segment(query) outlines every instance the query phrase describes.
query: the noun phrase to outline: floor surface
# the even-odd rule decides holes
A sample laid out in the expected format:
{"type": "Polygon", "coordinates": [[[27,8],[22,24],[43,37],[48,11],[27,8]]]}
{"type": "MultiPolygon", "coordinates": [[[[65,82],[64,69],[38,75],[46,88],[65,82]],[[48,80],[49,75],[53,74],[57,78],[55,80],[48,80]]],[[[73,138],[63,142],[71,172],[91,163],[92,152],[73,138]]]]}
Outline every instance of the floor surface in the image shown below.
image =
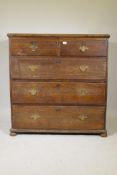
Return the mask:
{"type": "Polygon", "coordinates": [[[103,138],[99,136],[91,135],[38,135],[40,134],[34,135],[28,135],[24,134],[22,135],[18,135],[14,137],[9,136],[10,120],[10,115],[2,115],[0,123],[0,175],[116,175],[117,173],[117,117],[111,117],[107,120],[108,136],[107,138],[103,138]]]}

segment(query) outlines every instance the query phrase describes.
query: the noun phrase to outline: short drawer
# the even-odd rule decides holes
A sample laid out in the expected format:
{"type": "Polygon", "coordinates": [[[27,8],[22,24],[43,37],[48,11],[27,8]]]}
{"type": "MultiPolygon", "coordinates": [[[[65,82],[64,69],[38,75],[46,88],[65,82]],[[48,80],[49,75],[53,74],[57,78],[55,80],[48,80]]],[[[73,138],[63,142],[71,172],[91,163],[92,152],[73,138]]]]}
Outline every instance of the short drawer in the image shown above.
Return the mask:
{"type": "Polygon", "coordinates": [[[12,81],[12,102],[15,103],[30,103],[49,104],[97,104],[101,105],[105,104],[105,100],[106,84],[104,83],[91,83],[71,82],[57,82],[59,83],[53,82],[24,82],[12,81]]]}
{"type": "Polygon", "coordinates": [[[45,37],[46,38],[42,37],[41,38],[39,37],[28,37],[30,38],[22,37],[15,37],[17,38],[13,37],[15,38],[11,38],[10,43],[10,51],[11,55],[20,55],[18,56],[23,55],[57,55],[58,51],[58,41],[55,36],[54,38],[48,37],[49,38],[45,37]]]}
{"type": "Polygon", "coordinates": [[[35,57],[37,58],[30,57],[32,58],[24,57],[20,58],[16,57],[12,57],[11,60],[11,66],[12,64],[11,71],[11,77],[15,79],[43,79],[45,80],[50,79],[54,80],[58,79],[63,80],[68,79],[72,79],[76,80],[80,79],[87,80],[87,79],[94,80],[105,80],[106,78],[106,60],[105,58],[101,59],[95,58],[73,58],[67,57],[67,58],[47,57],[35,57]]]}
{"type": "Polygon", "coordinates": [[[69,56],[67,55],[72,56],[107,56],[107,40],[105,39],[92,39],[94,38],[89,39],[81,38],[82,39],[78,38],[70,38],[72,39],[66,38],[62,38],[60,43],[61,47],[61,55],[64,56],[69,56]]]}
{"type": "Polygon", "coordinates": [[[85,129],[83,130],[92,129],[104,129],[105,112],[105,108],[103,107],[97,107],[89,106],[91,107],[83,106],[85,107],[79,106],[27,106],[13,105],[12,108],[12,127],[15,129],[36,129],[47,130],[51,129],[56,130],[54,129],[61,130],[74,130],[85,129]]]}

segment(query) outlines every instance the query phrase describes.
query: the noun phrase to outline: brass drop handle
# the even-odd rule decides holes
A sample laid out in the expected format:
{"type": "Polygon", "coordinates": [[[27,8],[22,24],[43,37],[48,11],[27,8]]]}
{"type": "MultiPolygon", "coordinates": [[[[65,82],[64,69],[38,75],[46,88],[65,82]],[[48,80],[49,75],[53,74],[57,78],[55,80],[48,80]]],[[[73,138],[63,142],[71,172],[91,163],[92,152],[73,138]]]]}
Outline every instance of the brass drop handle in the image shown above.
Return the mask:
{"type": "Polygon", "coordinates": [[[28,67],[32,72],[36,72],[34,71],[38,70],[38,65],[29,65],[28,67]]]}
{"type": "Polygon", "coordinates": [[[79,120],[83,121],[89,118],[88,117],[88,116],[83,114],[78,116],[79,120]]]}
{"type": "Polygon", "coordinates": [[[80,89],[79,92],[80,96],[84,96],[88,94],[88,90],[86,89],[80,89]]]}
{"type": "Polygon", "coordinates": [[[84,53],[85,52],[88,50],[88,47],[84,45],[80,46],[79,50],[84,53]]]}
{"type": "Polygon", "coordinates": [[[79,68],[81,72],[86,72],[88,70],[88,66],[86,65],[80,65],[79,68]]]}
{"type": "Polygon", "coordinates": [[[34,114],[30,116],[30,119],[35,120],[36,120],[40,119],[40,115],[34,114]]]}
{"type": "Polygon", "coordinates": [[[34,41],[30,43],[32,44],[28,47],[30,47],[32,52],[35,52],[38,48],[37,42],[34,41]]]}
{"type": "Polygon", "coordinates": [[[29,94],[32,94],[30,95],[35,96],[37,93],[37,89],[33,88],[28,90],[29,94]]]}

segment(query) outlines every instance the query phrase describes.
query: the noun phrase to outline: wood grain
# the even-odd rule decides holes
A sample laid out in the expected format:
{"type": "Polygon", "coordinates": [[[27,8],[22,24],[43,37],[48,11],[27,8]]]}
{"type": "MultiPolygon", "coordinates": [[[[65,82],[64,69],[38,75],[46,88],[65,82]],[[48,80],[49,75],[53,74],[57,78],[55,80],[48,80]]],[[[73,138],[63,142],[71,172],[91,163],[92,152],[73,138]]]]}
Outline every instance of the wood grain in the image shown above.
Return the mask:
{"type": "Polygon", "coordinates": [[[68,79],[75,80],[81,80],[79,79],[88,80],[98,80],[98,81],[102,80],[106,80],[106,58],[99,59],[97,58],[76,58],[78,57],[73,58],[67,57],[68,58],[46,57],[35,57],[37,58],[31,57],[13,57],[12,60],[12,66],[11,75],[13,79],[32,79],[46,80],[50,79],[55,80],[70,80],[68,79]]]}
{"type": "Polygon", "coordinates": [[[18,56],[23,55],[57,55],[58,51],[57,48],[58,50],[58,40],[55,38],[49,38],[49,39],[44,37],[42,38],[34,38],[32,37],[27,39],[26,37],[24,38],[22,38],[18,37],[20,38],[15,38],[11,39],[11,43],[10,48],[11,55],[20,55],[18,56]]]}
{"type": "Polygon", "coordinates": [[[71,39],[67,38],[63,38],[61,42],[61,47],[60,45],[61,51],[61,56],[91,56],[89,57],[96,56],[107,56],[107,41],[105,40],[101,40],[103,39],[98,40],[92,39],[94,38],[87,40],[89,39],[69,38],[71,39]],[[81,46],[82,48],[82,46],[87,48],[86,51],[82,52],[80,49],[81,46]],[[63,42],[65,41],[68,43],[64,45],[63,42]]]}
{"type": "Polygon", "coordinates": [[[44,130],[45,129],[49,129],[56,130],[56,129],[60,130],[64,128],[65,130],[70,129],[68,130],[85,129],[104,129],[104,117],[105,107],[96,107],[90,106],[92,107],[83,106],[85,107],[75,106],[31,106],[27,106],[13,105],[13,128],[22,129],[40,129],[44,130]],[[82,115],[87,116],[87,118],[83,120],[80,119],[80,116],[84,116],[82,115]],[[37,115],[37,119],[36,117],[37,115]]]}
{"type": "Polygon", "coordinates": [[[105,91],[106,85],[103,83],[90,83],[70,82],[25,82],[18,82],[16,81],[12,83],[12,97],[13,103],[31,103],[50,104],[93,104],[104,105],[105,103],[105,91]]]}

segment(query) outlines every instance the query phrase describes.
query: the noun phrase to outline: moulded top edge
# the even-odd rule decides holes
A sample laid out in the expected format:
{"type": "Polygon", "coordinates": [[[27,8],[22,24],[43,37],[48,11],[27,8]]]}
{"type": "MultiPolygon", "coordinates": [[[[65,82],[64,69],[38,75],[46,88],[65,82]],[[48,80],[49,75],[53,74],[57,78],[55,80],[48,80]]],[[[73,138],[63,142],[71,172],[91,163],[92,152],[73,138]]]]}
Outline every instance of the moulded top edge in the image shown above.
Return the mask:
{"type": "Polygon", "coordinates": [[[96,38],[108,38],[111,36],[108,34],[43,34],[29,33],[8,33],[7,36],[10,37],[45,37],[43,36],[48,37],[78,37],[81,38],[79,37],[91,38],[89,37],[93,38],[91,37],[96,38]]]}

